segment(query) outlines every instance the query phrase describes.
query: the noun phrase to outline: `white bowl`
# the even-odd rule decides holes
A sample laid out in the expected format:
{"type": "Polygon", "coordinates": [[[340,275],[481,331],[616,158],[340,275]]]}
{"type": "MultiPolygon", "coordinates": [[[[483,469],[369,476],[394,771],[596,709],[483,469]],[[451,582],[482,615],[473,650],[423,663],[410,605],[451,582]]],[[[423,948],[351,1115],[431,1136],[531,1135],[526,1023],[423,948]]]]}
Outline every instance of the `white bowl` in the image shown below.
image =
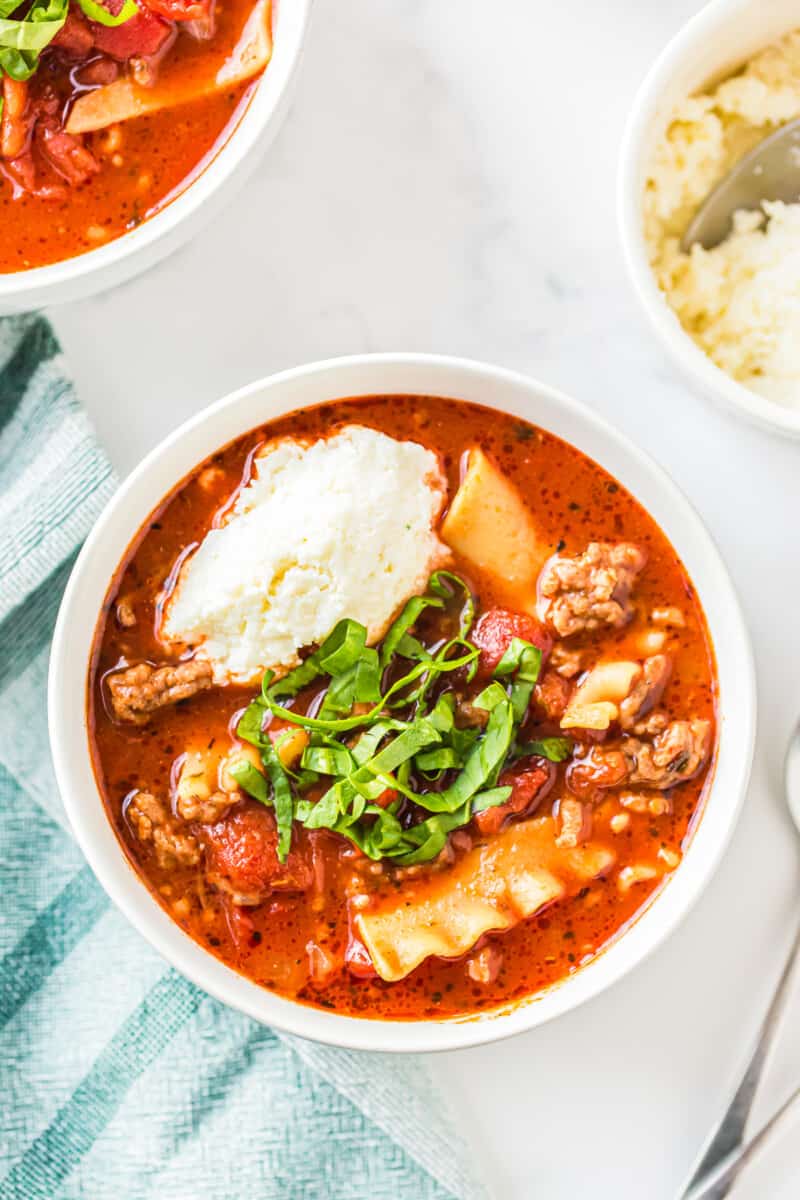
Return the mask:
{"type": "Polygon", "coordinates": [[[0,315],[76,300],[118,284],[155,264],[190,238],[212,218],[247,179],[280,126],[287,111],[298,70],[313,0],[280,0],[273,7],[273,56],[236,127],[211,161],[181,195],[147,221],[108,244],[59,263],[0,276],[0,315]]]}
{"type": "Polygon", "coordinates": [[[713,872],[734,825],[748,779],[755,726],[755,680],[750,646],[735,592],[719,554],[696,514],[668,476],[637,448],[578,403],[548,387],[517,374],[477,363],[444,357],[396,354],[335,359],[284,372],[253,384],[216,403],[180,427],[145,458],[121,486],[92,531],[76,563],[61,606],[53,642],[49,686],[50,737],[57,778],[74,832],[100,883],[136,927],[171,964],[212,995],[260,1021],[311,1039],[357,1048],[392,1051],[430,1051],[484,1043],[528,1029],[569,1010],[615,982],[650,952],[684,916],[713,872]],[[495,1013],[441,1021],[397,1022],[346,1017],[290,1001],[257,986],[223,964],[186,935],[154,899],[130,866],[105,812],[92,771],[86,721],[87,672],[94,629],[109,583],[128,544],[156,505],[202,459],[245,432],[292,410],[339,398],[375,393],[433,394],[457,397],[513,413],[563,438],[603,465],[642,502],[680,554],[703,604],[718,658],[720,729],[718,760],[706,807],[683,861],[641,917],[610,947],[572,977],[544,993],[495,1013]]]}
{"type": "Polygon", "coordinates": [[[618,217],[624,256],[637,295],[659,337],[682,370],[706,395],[743,415],[762,427],[800,438],[800,411],[786,408],[763,397],[734,380],[714,364],[685,331],[658,286],[650,265],[643,230],[643,192],[647,169],[656,142],[662,137],[677,101],[731,73],[775,39],[800,26],[800,8],[795,0],[712,0],[667,45],[644,80],[635,99],[624,136],[618,174],[618,217]]]}

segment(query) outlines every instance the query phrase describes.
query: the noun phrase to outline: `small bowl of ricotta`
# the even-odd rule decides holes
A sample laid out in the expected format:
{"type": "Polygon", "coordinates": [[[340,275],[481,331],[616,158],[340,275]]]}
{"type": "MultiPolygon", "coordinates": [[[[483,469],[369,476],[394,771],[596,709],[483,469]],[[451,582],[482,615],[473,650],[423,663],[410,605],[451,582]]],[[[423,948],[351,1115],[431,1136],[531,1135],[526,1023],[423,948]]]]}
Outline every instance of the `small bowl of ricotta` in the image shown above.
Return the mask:
{"type": "Polygon", "coordinates": [[[638,297],[663,343],[684,372],[709,396],[763,426],[790,436],[800,437],[800,192],[796,202],[765,201],[758,210],[736,212],[730,234],[710,250],[696,243],[686,252],[681,245],[683,233],[706,198],[736,164],[770,135],[800,117],[800,9],[794,0],[712,0],[665,48],[640,87],[625,133],[618,180],[618,207],[624,255],[638,297]]]}

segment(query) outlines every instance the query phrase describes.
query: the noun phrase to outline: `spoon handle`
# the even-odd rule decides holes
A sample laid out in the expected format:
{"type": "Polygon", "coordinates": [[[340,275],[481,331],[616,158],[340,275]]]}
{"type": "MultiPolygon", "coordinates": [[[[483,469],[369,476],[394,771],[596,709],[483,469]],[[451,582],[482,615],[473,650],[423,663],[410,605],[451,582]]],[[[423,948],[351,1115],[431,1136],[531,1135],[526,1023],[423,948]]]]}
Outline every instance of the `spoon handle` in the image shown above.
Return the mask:
{"type": "Polygon", "coordinates": [[[685,1194],[684,1200],[722,1200],[727,1195],[741,1172],[774,1137],[794,1109],[800,1099],[800,1087],[794,1091],[766,1124],[750,1141],[727,1156],[685,1194]]]}
{"type": "MultiPolygon", "coordinates": [[[[800,931],[799,927],[771,1002],[761,1024],[754,1049],[738,1087],[726,1111],[712,1129],[698,1163],[680,1195],[680,1200],[687,1200],[695,1187],[724,1160],[728,1159],[742,1144],[747,1121],[765,1062],[769,1054],[783,1015],[800,949],[800,931]]],[[[725,1196],[733,1181],[732,1177],[728,1187],[714,1194],[715,1198],[725,1196]]]]}

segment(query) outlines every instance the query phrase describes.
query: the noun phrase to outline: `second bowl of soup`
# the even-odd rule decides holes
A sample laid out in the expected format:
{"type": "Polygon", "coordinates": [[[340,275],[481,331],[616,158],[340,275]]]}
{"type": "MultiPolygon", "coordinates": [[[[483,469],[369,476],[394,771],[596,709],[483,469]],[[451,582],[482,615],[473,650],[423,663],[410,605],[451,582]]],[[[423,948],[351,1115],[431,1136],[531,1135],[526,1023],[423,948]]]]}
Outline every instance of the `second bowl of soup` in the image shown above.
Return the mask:
{"type": "Polygon", "coordinates": [[[232,182],[243,180],[283,116],[298,65],[309,12],[309,0],[232,0],[224,5],[212,0],[54,0],[44,21],[36,5],[17,7],[0,36],[31,48],[23,52],[0,47],[0,201],[7,231],[0,249],[0,313],[70,299],[116,283],[156,261],[207,220],[232,182]]]}

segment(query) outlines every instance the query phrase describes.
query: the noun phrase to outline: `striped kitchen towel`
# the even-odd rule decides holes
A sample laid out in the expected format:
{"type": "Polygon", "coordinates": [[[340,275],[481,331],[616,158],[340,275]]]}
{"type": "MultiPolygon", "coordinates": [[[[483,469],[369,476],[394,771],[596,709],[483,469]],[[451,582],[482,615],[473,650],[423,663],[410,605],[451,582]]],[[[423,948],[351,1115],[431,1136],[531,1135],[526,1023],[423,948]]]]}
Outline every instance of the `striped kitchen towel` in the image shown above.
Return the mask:
{"type": "Polygon", "coordinates": [[[46,727],[46,675],[49,640],[63,588],[78,546],[115,487],[113,475],[76,400],[60,350],[46,319],[35,315],[0,321],[0,936],[0,1200],[162,1200],[431,1200],[478,1200],[486,1195],[420,1057],[394,1058],[335,1050],[274,1033],[208,997],[166,965],[112,907],[71,839],[52,775],[46,727]]]}

